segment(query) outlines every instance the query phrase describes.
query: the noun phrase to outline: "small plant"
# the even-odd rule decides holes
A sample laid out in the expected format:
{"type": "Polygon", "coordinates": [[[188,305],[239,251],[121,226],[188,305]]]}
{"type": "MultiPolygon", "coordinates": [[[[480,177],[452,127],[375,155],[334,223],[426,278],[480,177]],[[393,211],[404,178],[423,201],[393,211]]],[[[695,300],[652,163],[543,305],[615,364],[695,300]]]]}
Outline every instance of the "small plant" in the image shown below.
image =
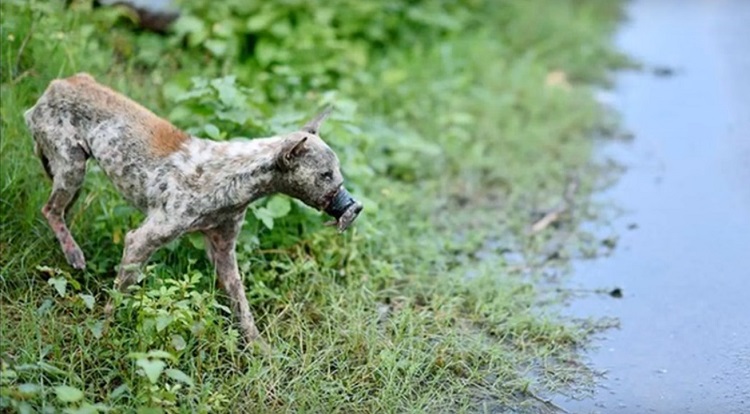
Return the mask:
{"type": "Polygon", "coordinates": [[[170,362],[175,362],[176,358],[168,352],[156,350],[145,353],[131,353],[128,357],[133,360],[137,370],[137,374],[146,382],[134,390],[135,398],[142,407],[160,408],[168,412],[173,411],[176,406],[179,394],[183,387],[191,387],[195,384],[192,379],[181,370],[174,368],[167,368],[170,362]]]}
{"type": "MultiPolygon", "coordinates": [[[[181,354],[188,349],[189,343],[202,340],[209,341],[225,335],[223,331],[231,314],[228,308],[218,302],[212,290],[205,289],[205,276],[196,270],[184,275],[180,279],[153,277],[151,281],[152,287],[133,287],[131,294],[123,297],[115,292],[116,302],[121,302],[117,309],[129,320],[135,321],[135,328],[138,332],[138,349],[168,349],[177,354],[181,354]]],[[[218,343],[236,350],[237,343],[230,341],[231,337],[223,339],[218,343]]],[[[147,273],[151,273],[155,266],[151,266],[147,273]]]]}
{"type": "Polygon", "coordinates": [[[49,385],[32,382],[21,382],[22,378],[36,372],[60,374],[65,373],[61,370],[42,362],[35,364],[26,364],[13,368],[4,361],[0,361],[0,409],[7,410],[12,410],[21,414],[29,414],[38,412],[36,408],[43,407],[42,412],[73,414],[93,414],[101,412],[109,412],[110,407],[102,403],[93,403],[87,399],[83,391],[77,387],[65,384],[49,385]]]}

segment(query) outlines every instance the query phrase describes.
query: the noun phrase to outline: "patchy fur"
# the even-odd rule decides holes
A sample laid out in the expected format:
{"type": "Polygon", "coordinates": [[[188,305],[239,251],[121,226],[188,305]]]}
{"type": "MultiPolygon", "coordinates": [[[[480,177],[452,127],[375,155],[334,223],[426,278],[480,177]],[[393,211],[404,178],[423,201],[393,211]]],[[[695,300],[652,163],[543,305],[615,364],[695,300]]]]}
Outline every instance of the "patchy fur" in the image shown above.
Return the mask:
{"type": "Polygon", "coordinates": [[[152,124],[147,127],[150,131],[150,146],[152,151],[159,156],[166,156],[180,149],[185,142],[189,140],[189,135],[175,127],[167,121],[158,118],[153,120],[152,124]]]}
{"type": "MultiPolygon", "coordinates": [[[[65,223],[65,212],[77,195],[83,183],[87,158],[93,158],[125,198],[147,215],[140,227],[127,233],[122,259],[115,285],[123,291],[136,281],[142,265],[156,249],[187,232],[202,231],[206,237],[209,256],[215,267],[220,284],[229,296],[233,311],[247,340],[251,341],[259,337],[245,294],[235,255],[235,244],[249,204],[258,198],[280,192],[297,198],[314,208],[325,210],[335,195],[344,190],[337,156],[318,136],[319,128],[327,113],[321,114],[300,130],[286,135],[260,139],[219,142],[191,137],[137,103],[97,82],[89,74],[80,74],[53,81],[34,106],[25,113],[26,123],[34,138],[36,152],[53,182],[50,198],[42,210],[57,238],[70,265],[78,269],[85,268],[85,257],[65,223]]],[[[352,199],[343,229],[363,207],[352,199]]]]}

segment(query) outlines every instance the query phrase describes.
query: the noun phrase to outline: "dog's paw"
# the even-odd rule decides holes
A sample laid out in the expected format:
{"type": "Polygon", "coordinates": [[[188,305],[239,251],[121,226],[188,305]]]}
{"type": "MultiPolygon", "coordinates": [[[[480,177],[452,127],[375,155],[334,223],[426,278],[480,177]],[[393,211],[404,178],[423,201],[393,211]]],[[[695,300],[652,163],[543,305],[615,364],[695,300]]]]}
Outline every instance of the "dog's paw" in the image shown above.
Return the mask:
{"type": "Polygon", "coordinates": [[[68,262],[72,267],[78,270],[82,270],[86,267],[86,263],[84,255],[80,248],[76,248],[72,249],[65,250],[65,255],[68,262]]]}

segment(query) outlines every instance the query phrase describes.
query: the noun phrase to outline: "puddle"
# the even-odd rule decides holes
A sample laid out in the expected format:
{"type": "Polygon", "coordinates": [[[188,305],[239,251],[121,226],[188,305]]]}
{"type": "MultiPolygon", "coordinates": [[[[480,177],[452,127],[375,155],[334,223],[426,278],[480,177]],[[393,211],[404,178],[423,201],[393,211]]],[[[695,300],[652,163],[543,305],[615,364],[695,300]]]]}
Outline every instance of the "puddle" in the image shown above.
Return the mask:
{"type": "Polygon", "coordinates": [[[594,398],[578,401],[557,397],[555,403],[573,413],[750,413],[750,42],[750,0],[645,1],[629,2],[629,17],[617,39],[624,50],[657,70],[623,74],[611,99],[635,138],[630,143],[616,143],[602,150],[602,155],[613,157],[628,168],[616,185],[600,196],[625,209],[626,213],[612,224],[619,242],[611,257],[577,264],[571,287],[576,291],[616,291],[617,298],[604,294],[591,294],[573,301],[567,311],[576,316],[619,317],[621,327],[606,332],[589,356],[592,367],[604,374],[594,398]]]}

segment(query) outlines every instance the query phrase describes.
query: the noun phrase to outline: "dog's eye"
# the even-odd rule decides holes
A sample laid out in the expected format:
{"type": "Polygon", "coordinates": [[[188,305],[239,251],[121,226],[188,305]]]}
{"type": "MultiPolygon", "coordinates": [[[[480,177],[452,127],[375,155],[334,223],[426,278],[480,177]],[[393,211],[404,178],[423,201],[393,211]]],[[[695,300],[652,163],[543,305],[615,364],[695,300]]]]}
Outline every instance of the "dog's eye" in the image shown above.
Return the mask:
{"type": "Polygon", "coordinates": [[[321,178],[327,181],[330,181],[333,177],[333,172],[331,171],[327,171],[323,173],[320,174],[321,178]]]}

